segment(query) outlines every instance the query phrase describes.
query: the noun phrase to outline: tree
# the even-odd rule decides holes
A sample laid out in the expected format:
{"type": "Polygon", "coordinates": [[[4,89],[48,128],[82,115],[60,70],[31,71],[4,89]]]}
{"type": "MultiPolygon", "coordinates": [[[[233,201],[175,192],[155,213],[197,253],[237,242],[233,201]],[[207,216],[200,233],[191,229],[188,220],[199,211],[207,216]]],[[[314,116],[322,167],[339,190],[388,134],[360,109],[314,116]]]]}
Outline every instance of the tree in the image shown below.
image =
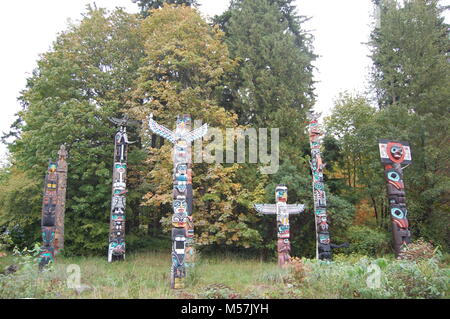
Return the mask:
{"type": "Polygon", "coordinates": [[[442,13],[445,8],[440,6],[438,0],[409,0],[400,5],[394,0],[379,1],[380,11],[380,24],[372,32],[370,42],[374,67],[372,74],[372,81],[379,105],[384,110],[380,114],[386,124],[384,136],[390,136],[394,139],[403,138],[410,141],[413,157],[413,163],[405,173],[407,189],[408,207],[411,217],[411,222],[415,235],[423,236],[448,248],[449,228],[450,221],[445,211],[449,208],[448,193],[450,181],[448,162],[450,151],[448,144],[450,120],[448,116],[450,95],[450,65],[448,61],[448,54],[450,46],[449,27],[444,21],[442,13]]]}
{"type": "MultiPolygon", "coordinates": [[[[38,193],[42,201],[42,184],[49,158],[55,158],[60,144],[65,143],[69,153],[69,164],[66,218],[66,251],[70,253],[83,254],[95,252],[105,253],[108,241],[108,225],[111,195],[111,167],[113,159],[113,140],[116,128],[108,120],[108,116],[118,116],[125,111],[124,106],[138,67],[139,61],[142,55],[142,45],[137,30],[139,21],[136,16],[128,14],[119,9],[109,14],[103,9],[93,9],[89,7],[80,25],[70,25],[69,29],[59,35],[50,51],[43,54],[38,62],[38,66],[28,80],[26,88],[21,94],[23,109],[19,112],[14,134],[18,137],[9,145],[14,169],[17,173],[10,175],[9,188],[17,186],[16,193],[21,191],[20,182],[14,180],[24,174],[34,181],[28,186],[37,185],[33,190],[34,197],[38,193]]],[[[40,216],[41,202],[33,201],[27,205],[36,205],[22,212],[35,222],[34,227],[38,230],[39,224],[34,216],[40,216]]],[[[135,205],[129,205],[129,212],[139,210],[135,205]]],[[[8,213],[16,215],[17,207],[8,213]]],[[[131,173],[135,163],[131,162],[130,167],[131,173]]],[[[129,158],[135,158],[131,150],[129,158]]]]}
{"type": "Polygon", "coordinates": [[[338,147],[338,153],[332,166],[327,165],[327,171],[336,177],[342,176],[341,180],[345,181],[345,186],[341,185],[338,191],[341,195],[355,205],[369,198],[378,225],[383,225],[385,206],[385,186],[382,168],[379,162],[379,156],[377,148],[377,139],[382,133],[382,129],[378,125],[376,117],[376,109],[370,106],[365,97],[359,95],[353,96],[347,93],[343,93],[338,98],[330,116],[325,119],[325,125],[328,138],[338,147]]]}
{"type": "Polygon", "coordinates": [[[137,3],[138,5],[141,9],[141,14],[145,17],[149,16],[149,11],[153,9],[157,9],[161,8],[166,4],[182,5],[191,6],[198,6],[198,1],[196,0],[132,0],[133,3],[137,3]]]}
{"type": "Polygon", "coordinates": [[[395,103],[401,103],[419,114],[425,114],[429,112],[444,114],[449,110],[448,101],[450,97],[450,66],[448,62],[448,53],[450,49],[448,26],[444,21],[442,14],[444,9],[438,6],[439,0],[406,0],[401,7],[396,0],[386,0],[379,3],[381,11],[379,26],[372,31],[370,43],[374,65],[372,73],[373,84],[377,94],[380,107],[386,107],[395,103]]]}
{"type": "MultiPolygon", "coordinates": [[[[314,57],[311,51],[308,41],[303,41],[300,48],[296,41],[296,37],[291,33],[287,32],[289,25],[278,6],[267,0],[257,0],[255,1],[239,1],[233,4],[227,31],[227,42],[230,48],[231,56],[239,59],[240,63],[237,75],[230,81],[231,93],[228,97],[228,104],[238,115],[240,124],[251,124],[260,127],[267,127],[271,124],[279,124],[281,129],[287,128],[285,121],[280,118],[290,113],[291,119],[295,119],[305,113],[311,107],[314,97],[312,91],[312,69],[311,62],[314,57]],[[299,116],[295,116],[298,112],[299,116]]],[[[296,29],[296,33],[302,33],[301,29],[296,29]]]]}
{"type": "MultiPolygon", "coordinates": [[[[276,184],[288,182],[289,198],[295,201],[297,194],[304,194],[303,185],[292,180],[292,176],[296,176],[303,181],[308,181],[307,189],[310,189],[311,173],[307,159],[310,153],[309,140],[306,134],[306,114],[311,108],[314,102],[312,71],[312,62],[315,58],[311,44],[312,37],[300,28],[304,18],[297,15],[291,1],[259,0],[237,0],[231,2],[229,9],[221,17],[215,17],[214,21],[225,33],[231,56],[239,61],[237,69],[226,78],[221,104],[228,110],[234,111],[238,116],[238,124],[259,128],[279,128],[280,166],[278,173],[267,176],[265,187],[267,194],[266,202],[273,201],[273,193],[276,184]]],[[[292,241],[294,250],[301,246],[302,253],[313,255],[313,250],[308,251],[308,247],[314,247],[315,235],[312,216],[303,215],[298,218],[294,217],[293,221],[302,231],[293,235],[292,241]]],[[[263,224],[259,225],[260,233],[264,236],[267,250],[275,251],[267,245],[274,243],[273,220],[266,219],[263,224]]],[[[244,169],[248,177],[243,181],[246,188],[250,188],[261,178],[254,165],[246,164],[244,169]]],[[[303,203],[307,201],[304,196],[299,198],[299,202],[303,203]]]]}
{"type": "MultiPolygon", "coordinates": [[[[226,72],[231,72],[235,66],[235,62],[229,58],[228,49],[223,42],[223,32],[210,26],[204,21],[196,10],[185,6],[179,7],[166,5],[162,8],[154,11],[142,22],[141,34],[144,41],[145,54],[133,94],[132,115],[146,122],[149,114],[153,113],[158,122],[173,130],[177,114],[190,114],[193,120],[201,120],[213,128],[230,128],[237,127],[235,114],[219,106],[217,101],[222,85],[222,80],[226,72]]],[[[253,212],[249,210],[252,200],[259,195],[257,190],[244,189],[237,178],[238,165],[194,163],[193,168],[194,209],[193,216],[196,228],[196,242],[202,245],[224,245],[250,247],[259,243],[260,236],[253,226],[256,222],[253,212]]],[[[172,143],[157,143],[154,135],[149,140],[144,133],[142,138],[147,140],[150,154],[147,159],[150,169],[147,177],[150,182],[150,190],[144,197],[143,205],[151,207],[154,214],[161,217],[163,225],[168,231],[172,214],[172,172],[173,166],[171,157],[172,143]]]]}

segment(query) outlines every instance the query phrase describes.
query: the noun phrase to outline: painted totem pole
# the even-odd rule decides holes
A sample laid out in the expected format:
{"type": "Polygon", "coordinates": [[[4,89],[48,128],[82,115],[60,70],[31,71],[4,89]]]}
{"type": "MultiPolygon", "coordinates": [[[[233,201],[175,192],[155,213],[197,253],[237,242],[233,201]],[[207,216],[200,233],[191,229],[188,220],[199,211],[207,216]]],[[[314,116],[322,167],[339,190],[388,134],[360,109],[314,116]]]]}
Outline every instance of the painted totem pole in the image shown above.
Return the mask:
{"type": "Polygon", "coordinates": [[[67,152],[64,145],[61,145],[60,149],[58,152],[59,157],[56,170],[58,178],[57,193],[56,218],[55,248],[55,254],[57,254],[60,250],[64,249],[64,229],[65,207],[66,198],[67,178],[68,167],[67,164],[67,152]]]}
{"type": "Polygon", "coordinates": [[[39,268],[41,269],[50,262],[54,262],[55,252],[55,244],[56,222],[56,209],[58,198],[57,189],[58,191],[58,184],[57,163],[50,160],[45,178],[45,182],[43,199],[41,228],[42,230],[43,246],[41,247],[41,251],[39,263],[39,268]]]}
{"type": "Polygon", "coordinates": [[[379,148],[381,161],[384,166],[385,176],[389,201],[391,216],[394,247],[395,254],[397,258],[401,257],[401,253],[406,245],[410,243],[411,239],[407,214],[403,176],[403,170],[401,164],[411,164],[412,160],[410,148],[408,142],[397,142],[381,139],[379,141],[379,148]]]}
{"type": "Polygon", "coordinates": [[[173,171],[173,196],[172,235],[172,256],[171,279],[171,288],[178,289],[184,288],[184,280],[186,276],[186,265],[193,263],[194,253],[193,247],[194,227],[192,216],[193,199],[192,182],[192,168],[191,143],[195,140],[203,137],[207,132],[207,123],[191,132],[191,119],[189,115],[178,116],[175,131],[171,131],[153,120],[153,115],[150,113],[149,122],[149,127],[152,132],[168,140],[174,145],[173,152],[173,162],[174,166],[173,171]]]}
{"type": "Polygon", "coordinates": [[[127,124],[131,122],[126,114],[123,119],[109,118],[110,121],[118,126],[118,130],[115,136],[113,175],[112,196],[110,219],[110,229],[108,255],[108,262],[125,259],[125,216],[126,198],[125,194],[127,193],[126,186],[127,158],[127,152],[128,144],[133,143],[128,140],[126,128],[127,124]]]}
{"type": "Polygon", "coordinates": [[[254,204],[255,209],[261,214],[269,215],[270,214],[276,214],[278,237],[277,247],[278,257],[278,266],[283,267],[290,261],[290,251],[291,249],[289,240],[290,234],[289,219],[289,215],[298,214],[304,211],[304,204],[287,204],[287,187],[284,185],[276,185],[275,194],[276,204],[254,204]]]}
{"type": "Polygon", "coordinates": [[[308,129],[309,133],[311,152],[311,160],[310,164],[312,172],[313,182],[314,208],[315,215],[316,235],[317,240],[316,249],[316,258],[323,260],[331,260],[332,256],[332,246],[330,242],[329,226],[327,220],[327,207],[323,176],[323,168],[327,165],[322,162],[320,149],[322,132],[320,128],[317,120],[320,114],[310,113],[309,118],[310,120],[308,129]]]}

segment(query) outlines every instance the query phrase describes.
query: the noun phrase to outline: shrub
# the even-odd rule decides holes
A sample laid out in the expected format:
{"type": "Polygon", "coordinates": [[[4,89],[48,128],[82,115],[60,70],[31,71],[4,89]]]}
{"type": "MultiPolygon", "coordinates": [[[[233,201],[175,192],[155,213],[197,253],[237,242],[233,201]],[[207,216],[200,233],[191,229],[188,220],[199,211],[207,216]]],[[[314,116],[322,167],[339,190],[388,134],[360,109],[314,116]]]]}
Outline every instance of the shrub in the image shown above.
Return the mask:
{"type": "Polygon", "coordinates": [[[57,292],[63,289],[64,281],[55,277],[53,266],[51,263],[40,272],[38,266],[38,261],[40,250],[39,244],[35,244],[34,248],[30,250],[26,248],[22,250],[14,249],[14,264],[8,268],[15,270],[13,271],[5,271],[5,274],[0,274],[0,298],[4,299],[31,298],[52,298],[56,297],[57,292]]]}
{"type": "Polygon", "coordinates": [[[235,299],[240,298],[239,294],[237,293],[229,287],[223,284],[211,284],[207,286],[203,289],[203,291],[198,295],[202,298],[211,299],[235,299]]]}
{"type": "Polygon", "coordinates": [[[435,257],[437,250],[431,244],[427,242],[422,239],[417,240],[417,241],[406,246],[400,254],[400,259],[418,261],[418,260],[429,259],[435,257]]]}
{"type": "Polygon", "coordinates": [[[348,239],[350,243],[349,252],[354,253],[370,256],[377,256],[390,251],[390,237],[388,233],[375,229],[364,226],[350,226],[348,232],[348,239]]]}
{"type": "Polygon", "coordinates": [[[347,260],[343,257],[339,257],[340,261],[329,262],[304,260],[304,265],[309,269],[301,280],[296,280],[295,289],[297,298],[397,298],[423,298],[432,299],[448,297],[450,278],[450,272],[448,268],[440,268],[437,258],[425,259],[418,261],[400,260],[381,258],[375,259],[368,257],[362,257],[357,262],[347,260]],[[369,284],[373,276],[379,276],[379,287],[369,284]],[[375,267],[376,272],[369,272],[375,267]]]}

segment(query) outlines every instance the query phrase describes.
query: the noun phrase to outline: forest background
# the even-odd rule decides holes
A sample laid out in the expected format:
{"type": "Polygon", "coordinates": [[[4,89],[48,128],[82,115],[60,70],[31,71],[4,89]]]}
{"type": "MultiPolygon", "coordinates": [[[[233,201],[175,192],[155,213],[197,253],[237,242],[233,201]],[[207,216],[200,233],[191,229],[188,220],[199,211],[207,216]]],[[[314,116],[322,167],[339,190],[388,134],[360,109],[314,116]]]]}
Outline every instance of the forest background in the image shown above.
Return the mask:
{"type": "MultiPolygon", "coordinates": [[[[0,225],[2,233],[7,232],[15,245],[23,247],[39,242],[43,181],[49,158],[55,158],[60,144],[65,144],[69,152],[69,166],[64,253],[68,255],[101,255],[107,252],[114,128],[107,117],[128,115],[145,123],[129,131],[130,139],[138,142],[130,146],[128,181],[126,237],[128,250],[168,248],[170,244],[172,165],[170,157],[171,145],[146,132],[145,120],[152,111],[160,124],[173,128],[177,114],[186,113],[217,128],[280,128],[280,168],[276,174],[262,175],[254,164],[195,164],[193,180],[197,244],[202,251],[229,250],[274,258],[276,231],[274,218],[258,216],[252,207],[255,202],[273,203],[275,186],[280,183],[289,186],[289,203],[304,203],[307,208],[305,213],[291,218],[292,255],[314,257],[315,237],[306,114],[313,108],[315,99],[312,63],[316,57],[311,36],[303,27],[306,17],[299,15],[291,0],[233,0],[228,10],[208,23],[195,10],[196,1],[136,1],[142,10],[140,14],[130,14],[119,9],[110,12],[96,7],[88,8],[81,22],[71,25],[57,37],[51,50],[41,56],[20,97],[22,108],[11,128],[2,138],[11,153],[8,164],[0,170],[0,225]]],[[[377,140],[381,138],[409,141],[414,162],[405,171],[408,214],[413,238],[421,237],[448,253],[450,244],[449,161],[450,41],[448,27],[443,18],[444,7],[437,1],[410,0],[402,2],[387,0],[374,3],[380,7],[379,24],[374,24],[369,43],[374,68],[370,72],[372,92],[365,94],[342,93],[329,116],[324,119],[325,137],[323,147],[331,236],[333,243],[350,242],[351,247],[344,252],[376,255],[392,253],[389,216],[382,165],[379,160],[377,140]],[[373,99],[378,107],[370,106],[373,99]]]]}

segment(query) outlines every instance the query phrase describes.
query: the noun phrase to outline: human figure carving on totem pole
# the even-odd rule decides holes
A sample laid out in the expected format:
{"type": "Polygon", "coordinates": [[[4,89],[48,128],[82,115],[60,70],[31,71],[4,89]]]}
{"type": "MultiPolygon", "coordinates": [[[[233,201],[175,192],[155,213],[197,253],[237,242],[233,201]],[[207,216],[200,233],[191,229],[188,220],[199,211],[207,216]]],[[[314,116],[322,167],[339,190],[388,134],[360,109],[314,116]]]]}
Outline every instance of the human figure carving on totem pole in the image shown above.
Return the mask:
{"type": "Polygon", "coordinates": [[[315,220],[317,244],[316,245],[316,258],[322,260],[332,260],[332,249],[338,248],[349,247],[348,243],[337,245],[331,243],[329,231],[329,226],[327,218],[327,205],[324,181],[323,176],[323,170],[326,165],[322,160],[320,152],[322,132],[317,121],[321,114],[316,114],[311,112],[308,117],[310,121],[308,128],[311,151],[311,157],[310,166],[311,166],[313,182],[312,181],[313,188],[315,220]]]}
{"type": "Polygon", "coordinates": [[[64,249],[64,230],[65,208],[66,197],[67,181],[67,175],[68,169],[67,160],[68,154],[64,145],[61,145],[58,154],[59,158],[57,164],[58,185],[57,190],[56,220],[55,247],[55,254],[57,254],[60,250],[64,249]]]}
{"type": "Polygon", "coordinates": [[[178,116],[175,131],[172,131],[154,121],[151,113],[149,119],[149,127],[152,132],[168,140],[174,144],[173,153],[173,189],[172,244],[171,288],[177,289],[184,288],[184,280],[186,276],[186,266],[193,266],[195,253],[194,250],[194,224],[192,216],[193,203],[192,180],[192,166],[191,145],[194,140],[201,138],[207,133],[207,124],[191,131],[191,119],[189,115],[178,116]]]}
{"type": "Polygon", "coordinates": [[[412,164],[411,151],[408,142],[398,142],[381,139],[379,141],[379,148],[381,161],[384,166],[385,176],[391,216],[393,239],[395,256],[401,259],[401,254],[405,247],[411,242],[411,237],[407,215],[406,203],[402,164],[412,164]]]}
{"type": "Polygon", "coordinates": [[[39,263],[39,268],[41,269],[50,262],[54,262],[55,252],[55,243],[56,221],[56,209],[58,197],[57,191],[58,189],[58,184],[57,163],[50,160],[45,178],[42,210],[41,231],[43,241],[43,245],[41,248],[39,263]]]}
{"type": "Polygon", "coordinates": [[[276,186],[275,195],[276,204],[254,204],[255,209],[261,214],[267,215],[276,214],[278,237],[277,245],[278,259],[278,264],[280,267],[284,267],[290,262],[290,251],[291,249],[289,240],[290,234],[289,219],[289,215],[298,214],[304,211],[304,204],[287,204],[287,187],[281,184],[276,186]]]}
{"type": "Polygon", "coordinates": [[[115,135],[114,140],[114,153],[113,174],[112,197],[110,217],[110,227],[108,253],[108,262],[116,261],[125,259],[125,221],[126,195],[127,191],[126,186],[127,160],[127,155],[128,145],[134,143],[128,140],[127,129],[127,125],[135,125],[139,123],[138,121],[130,120],[126,114],[123,118],[109,118],[110,121],[118,126],[118,130],[115,135]]]}

